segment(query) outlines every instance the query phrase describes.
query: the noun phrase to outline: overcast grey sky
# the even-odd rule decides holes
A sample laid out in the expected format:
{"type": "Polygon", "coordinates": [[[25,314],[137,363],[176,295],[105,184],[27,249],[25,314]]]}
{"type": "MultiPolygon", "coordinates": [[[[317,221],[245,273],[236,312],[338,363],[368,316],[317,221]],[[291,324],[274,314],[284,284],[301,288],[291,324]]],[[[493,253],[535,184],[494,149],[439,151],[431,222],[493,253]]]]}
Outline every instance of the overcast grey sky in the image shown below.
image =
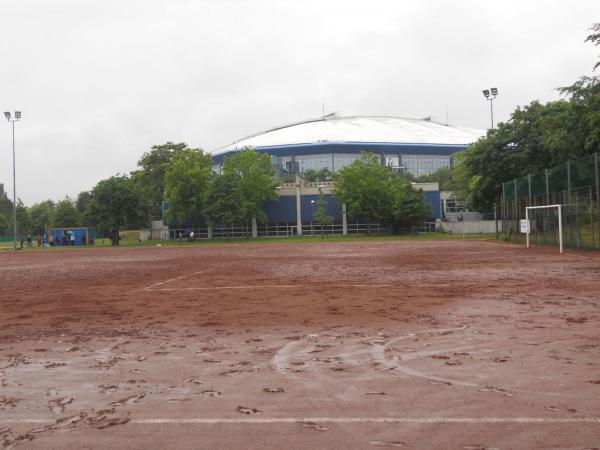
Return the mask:
{"type": "MultiPolygon", "coordinates": [[[[0,110],[23,110],[23,120],[16,125],[17,147],[17,192],[27,205],[49,198],[57,200],[92,188],[101,178],[133,170],[139,157],[153,145],[178,140],[210,151],[249,134],[285,123],[320,116],[322,100],[327,112],[338,111],[344,115],[392,115],[417,118],[427,115],[444,122],[447,106],[450,125],[489,128],[489,107],[480,90],[497,86],[501,92],[494,106],[498,120],[506,120],[515,107],[536,99],[547,101],[559,98],[554,88],[572,83],[581,75],[590,73],[600,49],[583,42],[592,23],[600,21],[599,0],[561,1],[306,1],[64,0],[0,0],[0,110]]],[[[11,129],[5,121],[0,130],[0,180],[12,197],[11,129]]]]}

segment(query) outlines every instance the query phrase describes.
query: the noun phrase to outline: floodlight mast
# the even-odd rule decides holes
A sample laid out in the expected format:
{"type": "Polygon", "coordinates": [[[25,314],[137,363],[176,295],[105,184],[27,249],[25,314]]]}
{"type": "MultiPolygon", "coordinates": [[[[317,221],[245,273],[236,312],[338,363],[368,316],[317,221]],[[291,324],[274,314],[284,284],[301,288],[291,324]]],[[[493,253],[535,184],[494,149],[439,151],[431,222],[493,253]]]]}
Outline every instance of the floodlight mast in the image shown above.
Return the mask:
{"type": "Polygon", "coordinates": [[[17,206],[16,187],[16,174],[15,151],[15,123],[21,119],[21,111],[15,111],[14,118],[11,118],[11,112],[3,112],[8,122],[12,124],[12,141],[13,163],[13,250],[17,252],[17,221],[16,210],[17,206]]]}
{"type": "Polygon", "coordinates": [[[483,90],[482,92],[486,100],[490,101],[491,121],[491,129],[494,129],[493,108],[493,101],[498,95],[498,88],[494,87],[492,88],[483,90]]]}

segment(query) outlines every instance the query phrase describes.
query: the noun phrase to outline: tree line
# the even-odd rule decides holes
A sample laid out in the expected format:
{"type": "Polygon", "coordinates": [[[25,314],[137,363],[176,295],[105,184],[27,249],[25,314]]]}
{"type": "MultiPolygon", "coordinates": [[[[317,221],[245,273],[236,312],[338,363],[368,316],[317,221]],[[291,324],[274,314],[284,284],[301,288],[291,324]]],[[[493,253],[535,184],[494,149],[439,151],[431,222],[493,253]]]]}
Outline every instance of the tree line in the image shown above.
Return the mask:
{"type": "MultiPolygon", "coordinates": [[[[162,201],[167,203],[167,220],[171,223],[190,223],[212,225],[247,224],[253,220],[264,222],[268,220],[264,208],[266,201],[278,199],[277,188],[283,180],[278,179],[269,155],[247,148],[225,158],[219,174],[212,170],[212,157],[199,148],[190,148],[185,143],[169,143],[154,146],[138,160],[138,169],[127,175],[116,175],[100,181],[92,190],[79,193],[76,199],[66,198],[60,201],[46,200],[26,208],[19,199],[17,205],[18,235],[43,233],[46,228],[93,226],[101,233],[114,229],[137,229],[150,226],[150,220],[162,217],[162,201]]],[[[306,178],[312,180],[326,176],[336,182],[334,194],[340,204],[346,203],[349,216],[383,223],[396,230],[417,225],[431,215],[430,205],[424,200],[422,192],[413,188],[410,182],[380,164],[378,156],[365,152],[351,165],[344,168],[334,175],[325,171],[316,174],[308,173],[306,178]]],[[[0,184],[0,235],[9,235],[12,228],[12,204],[0,184]]],[[[332,218],[326,212],[326,202],[321,192],[313,216],[304,218],[322,225],[332,222],[332,218]]]]}

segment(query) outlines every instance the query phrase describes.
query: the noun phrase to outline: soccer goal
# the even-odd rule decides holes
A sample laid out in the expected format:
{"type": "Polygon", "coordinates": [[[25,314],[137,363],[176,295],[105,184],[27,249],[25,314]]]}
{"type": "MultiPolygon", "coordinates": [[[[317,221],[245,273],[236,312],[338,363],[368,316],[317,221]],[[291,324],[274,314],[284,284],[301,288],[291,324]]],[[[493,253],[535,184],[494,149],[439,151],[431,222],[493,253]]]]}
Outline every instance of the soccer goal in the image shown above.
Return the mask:
{"type": "Polygon", "coordinates": [[[557,205],[534,206],[526,207],[526,219],[521,222],[521,232],[526,234],[527,249],[530,247],[530,241],[532,236],[536,243],[545,244],[554,244],[559,243],[560,253],[563,253],[562,211],[562,205],[556,204],[557,205]]]}

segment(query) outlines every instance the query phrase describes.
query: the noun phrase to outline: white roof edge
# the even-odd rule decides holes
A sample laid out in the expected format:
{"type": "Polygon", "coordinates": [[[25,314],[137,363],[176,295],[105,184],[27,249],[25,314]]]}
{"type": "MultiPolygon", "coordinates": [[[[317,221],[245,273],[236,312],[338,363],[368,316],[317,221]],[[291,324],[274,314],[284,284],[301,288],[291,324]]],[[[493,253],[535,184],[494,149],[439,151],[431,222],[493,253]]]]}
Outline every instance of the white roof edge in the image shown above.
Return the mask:
{"type": "MultiPolygon", "coordinates": [[[[391,119],[435,124],[441,127],[445,127],[471,134],[485,134],[482,130],[466,127],[455,126],[449,125],[433,120],[429,117],[421,118],[415,118],[385,115],[361,115],[339,116],[336,112],[319,117],[290,123],[278,126],[246,136],[231,143],[214,149],[207,152],[210,154],[219,154],[245,147],[246,145],[237,146],[237,144],[250,139],[265,135],[269,133],[301,125],[320,122],[337,121],[359,119],[391,119]]],[[[332,140],[327,139],[323,140],[308,140],[304,142],[296,142],[293,144],[309,144],[321,142],[377,142],[377,140],[366,141],[356,140],[332,140]]],[[[292,145],[289,143],[280,143],[282,144],[260,145],[256,145],[256,147],[267,146],[279,146],[292,145]]],[[[386,142],[393,143],[396,141],[389,141],[381,140],[382,143],[386,142]]],[[[414,142],[414,144],[425,144],[422,142],[414,142]]],[[[448,145],[454,145],[449,142],[448,145]]],[[[432,141],[431,144],[436,144],[432,141]]]]}

